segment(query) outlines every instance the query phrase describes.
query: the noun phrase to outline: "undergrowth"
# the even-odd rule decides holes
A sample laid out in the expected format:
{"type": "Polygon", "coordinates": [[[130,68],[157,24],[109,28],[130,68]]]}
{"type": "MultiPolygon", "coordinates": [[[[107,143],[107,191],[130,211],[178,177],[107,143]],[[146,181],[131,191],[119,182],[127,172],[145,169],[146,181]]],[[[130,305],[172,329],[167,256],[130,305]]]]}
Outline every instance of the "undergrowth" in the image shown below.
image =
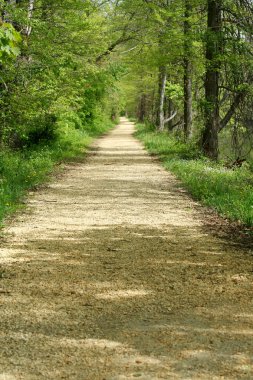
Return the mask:
{"type": "Polygon", "coordinates": [[[234,169],[227,169],[220,163],[214,163],[202,157],[195,144],[185,144],[167,133],[158,133],[151,127],[140,124],[137,127],[136,136],[140,139],[151,154],[158,155],[166,169],[170,170],[179,178],[195,199],[199,200],[204,204],[217,210],[221,215],[240,222],[248,226],[253,226],[253,174],[247,166],[234,169]]]}
{"type": "Polygon", "coordinates": [[[23,198],[26,196],[28,190],[33,189],[47,180],[52,172],[57,163],[79,157],[83,155],[94,137],[99,136],[113,126],[112,122],[98,122],[90,128],[76,129],[70,128],[62,131],[57,140],[50,144],[43,144],[23,150],[13,151],[9,149],[3,149],[0,153],[0,224],[2,227],[4,217],[21,207],[23,198]]]}

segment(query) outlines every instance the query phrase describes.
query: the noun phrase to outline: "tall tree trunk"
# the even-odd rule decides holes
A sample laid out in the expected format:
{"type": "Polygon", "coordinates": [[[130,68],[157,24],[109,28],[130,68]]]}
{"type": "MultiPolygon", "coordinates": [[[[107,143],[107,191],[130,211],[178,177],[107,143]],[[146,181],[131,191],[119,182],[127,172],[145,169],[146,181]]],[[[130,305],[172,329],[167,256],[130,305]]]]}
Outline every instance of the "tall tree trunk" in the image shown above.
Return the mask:
{"type": "Polygon", "coordinates": [[[192,11],[192,7],[190,1],[191,0],[185,0],[185,11],[184,32],[184,36],[185,40],[184,45],[184,135],[186,142],[191,137],[192,133],[192,122],[193,118],[192,103],[192,74],[191,53],[191,48],[190,43],[191,35],[190,37],[191,29],[191,25],[189,19],[192,11]]]}
{"type": "Polygon", "coordinates": [[[152,93],[151,104],[151,120],[152,124],[154,124],[155,126],[156,121],[157,109],[156,105],[157,99],[157,92],[156,85],[153,89],[152,93]]]}
{"type": "Polygon", "coordinates": [[[165,96],[166,85],[167,77],[167,70],[165,66],[161,66],[159,70],[159,130],[162,131],[164,130],[165,122],[164,106],[165,96]]]}
{"type": "Polygon", "coordinates": [[[34,9],[35,1],[36,0],[29,0],[28,13],[28,24],[26,28],[26,33],[27,37],[29,37],[31,33],[32,29],[31,25],[29,25],[32,18],[34,9]]]}
{"type": "Polygon", "coordinates": [[[138,114],[138,119],[140,122],[144,122],[145,121],[146,113],[146,94],[142,94],[139,101],[138,114]]]}
{"type": "Polygon", "coordinates": [[[168,130],[171,130],[173,124],[172,120],[174,120],[169,118],[173,115],[174,110],[173,103],[171,99],[167,99],[167,113],[166,118],[168,125],[168,130]]]}
{"type": "Polygon", "coordinates": [[[221,4],[222,0],[215,1],[213,0],[208,0],[208,26],[207,31],[206,54],[206,67],[205,90],[205,99],[206,103],[205,108],[205,126],[202,138],[202,148],[205,155],[213,160],[217,160],[218,156],[218,133],[220,128],[219,105],[219,82],[220,62],[219,55],[221,51],[221,31],[222,27],[221,10],[221,4]]]}

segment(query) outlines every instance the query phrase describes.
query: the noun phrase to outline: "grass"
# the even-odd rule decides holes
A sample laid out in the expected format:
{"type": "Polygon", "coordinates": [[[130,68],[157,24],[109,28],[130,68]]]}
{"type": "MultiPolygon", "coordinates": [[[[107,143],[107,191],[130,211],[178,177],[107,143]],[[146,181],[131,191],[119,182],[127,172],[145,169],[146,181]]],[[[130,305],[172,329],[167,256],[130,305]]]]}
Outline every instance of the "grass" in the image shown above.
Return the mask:
{"type": "Polygon", "coordinates": [[[195,144],[186,144],[181,142],[167,133],[159,133],[153,130],[153,128],[142,125],[137,125],[136,135],[144,144],[148,151],[152,154],[158,155],[166,169],[171,171],[179,178],[195,199],[199,200],[205,205],[210,206],[216,210],[223,216],[238,221],[247,226],[253,227],[253,174],[249,168],[245,167],[234,169],[227,169],[221,164],[214,163],[202,157],[195,144]]]}
{"type": "Polygon", "coordinates": [[[22,206],[22,202],[28,191],[35,188],[46,181],[54,169],[56,164],[60,162],[83,156],[94,137],[101,135],[114,125],[110,122],[105,122],[101,123],[97,123],[90,131],[85,129],[79,130],[72,129],[60,134],[58,140],[52,144],[48,145],[39,146],[33,149],[15,152],[6,150],[0,151],[0,226],[3,226],[3,222],[4,218],[22,206]]]}

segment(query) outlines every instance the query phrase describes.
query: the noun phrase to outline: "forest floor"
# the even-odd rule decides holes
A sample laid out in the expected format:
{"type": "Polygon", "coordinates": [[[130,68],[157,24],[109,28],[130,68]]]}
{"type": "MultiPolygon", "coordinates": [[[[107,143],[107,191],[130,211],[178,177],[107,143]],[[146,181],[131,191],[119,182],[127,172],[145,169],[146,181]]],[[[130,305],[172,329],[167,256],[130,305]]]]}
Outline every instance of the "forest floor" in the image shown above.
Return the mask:
{"type": "Polygon", "coordinates": [[[249,247],[244,247],[231,238],[218,237],[204,225],[202,208],[188,196],[174,176],[164,170],[156,159],[149,156],[133,135],[134,125],[123,118],[120,125],[93,145],[88,156],[81,162],[68,164],[63,173],[45,187],[29,195],[27,209],[11,221],[5,231],[0,250],[0,380],[69,379],[73,380],[176,379],[253,379],[253,257],[249,247]]]}

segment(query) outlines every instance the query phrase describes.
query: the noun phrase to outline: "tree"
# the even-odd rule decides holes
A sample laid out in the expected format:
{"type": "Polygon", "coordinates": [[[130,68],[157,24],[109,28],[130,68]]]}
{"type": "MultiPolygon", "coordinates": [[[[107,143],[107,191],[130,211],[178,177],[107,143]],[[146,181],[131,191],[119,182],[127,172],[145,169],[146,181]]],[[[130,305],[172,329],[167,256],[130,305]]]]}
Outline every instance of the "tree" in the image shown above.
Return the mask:
{"type": "Polygon", "coordinates": [[[184,39],[185,37],[184,44],[184,135],[185,141],[189,140],[192,134],[192,126],[193,116],[192,111],[193,113],[192,106],[192,64],[191,60],[192,50],[191,29],[190,16],[191,18],[192,9],[191,0],[185,0],[185,9],[184,32],[184,39]]]}
{"type": "MultiPolygon", "coordinates": [[[[67,130],[71,126],[79,128],[92,123],[103,114],[112,115],[111,95],[115,89],[113,84],[116,80],[118,70],[117,65],[104,59],[99,65],[97,61],[98,57],[108,50],[111,43],[110,39],[114,37],[113,33],[107,33],[111,26],[107,18],[111,10],[106,8],[106,3],[100,4],[94,1],[70,0],[63,2],[59,0],[51,1],[45,0],[17,1],[5,4],[3,11],[23,36],[23,42],[20,46],[22,54],[15,64],[5,65],[0,79],[5,83],[1,96],[0,123],[5,126],[2,136],[2,142],[16,148],[24,149],[32,144],[39,144],[42,140],[51,141],[67,130]],[[104,101],[108,95],[108,102],[104,101]]],[[[18,54],[18,47],[12,36],[12,41],[8,49],[3,45],[2,49],[5,55],[18,54]]],[[[8,29],[5,24],[4,33],[10,35],[11,30],[16,33],[14,27],[8,24],[8,29]]],[[[21,35],[17,33],[15,38],[21,35]]]]}
{"type": "Polygon", "coordinates": [[[205,154],[210,158],[216,160],[218,157],[218,135],[220,126],[219,111],[219,83],[221,64],[220,57],[222,50],[222,19],[221,15],[222,9],[222,4],[221,0],[217,1],[212,0],[208,0],[207,5],[207,22],[206,45],[206,66],[205,89],[205,127],[203,133],[202,147],[205,154]]]}
{"type": "Polygon", "coordinates": [[[235,134],[235,123],[240,131],[250,132],[251,105],[252,59],[252,3],[245,0],[227,1],[199,0],[129,0],[113,1],[54,0],[10,0],[2,2],[2,14],[4,21],[1,28],[2,37],[1,54],[1,98],[0,121],[6,131],[2,135],[2,141],[12,146],[14,134],[17,147],[29,145],[30,136],[40,129],[42,135],[50,130],[53,137],[59,125],[67,126],[71,118],[71,125],[90,125],[104,113],[114,118],[123,105],[129,114],[138,117],[140,121],[154,124],[158,130],[175,133],[187,142],[193,134],[193,141],[201,139],[204,154],[215,161],[218,157],[220,136],[235,134]]]}

